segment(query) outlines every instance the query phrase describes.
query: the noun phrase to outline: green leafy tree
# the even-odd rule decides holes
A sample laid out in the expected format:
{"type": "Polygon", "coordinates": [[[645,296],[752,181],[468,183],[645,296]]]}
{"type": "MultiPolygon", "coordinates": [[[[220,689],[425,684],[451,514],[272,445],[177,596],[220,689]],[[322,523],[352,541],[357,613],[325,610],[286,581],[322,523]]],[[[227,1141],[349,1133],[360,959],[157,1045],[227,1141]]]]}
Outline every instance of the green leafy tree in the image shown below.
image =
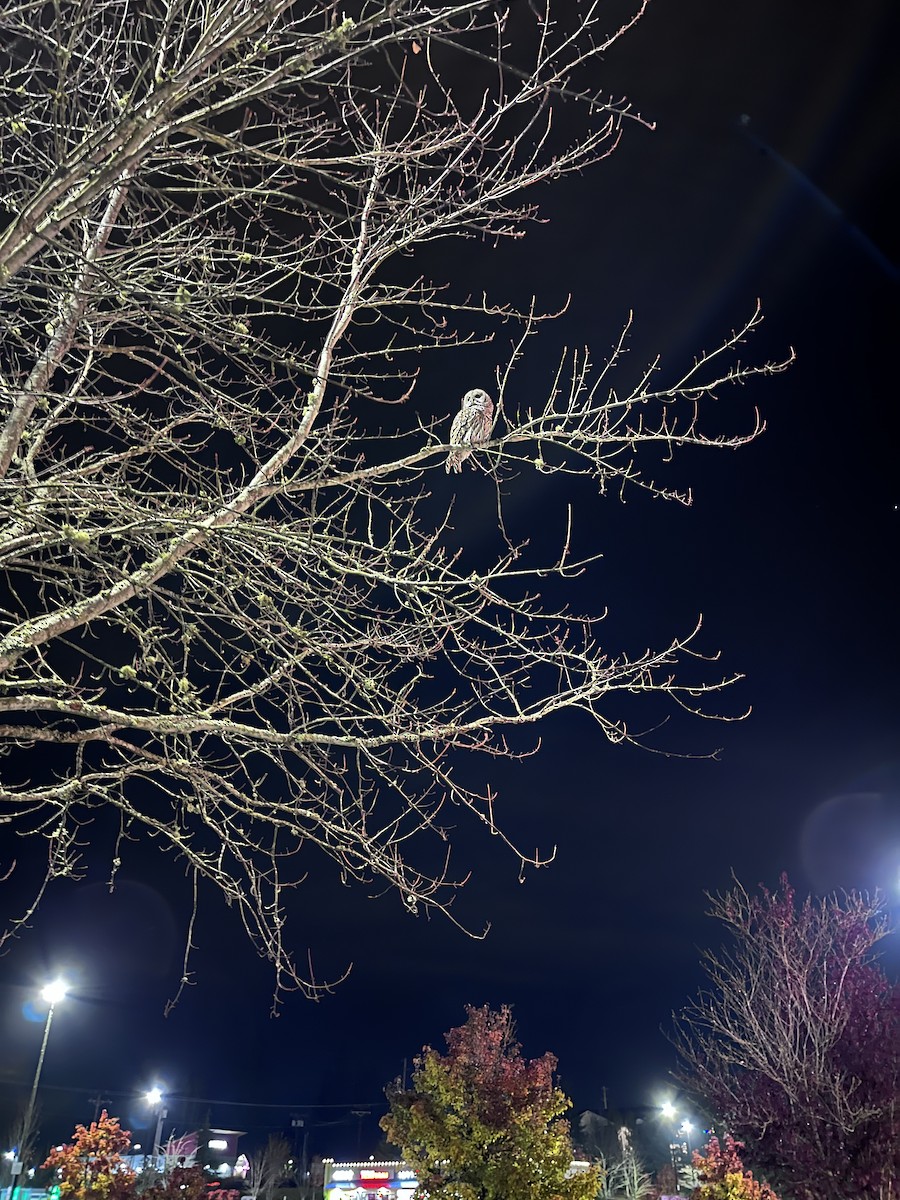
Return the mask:
{"type": "Polygon", "coordinates": [[[498,1010],[468,1007],[466,1023],[446,1034],[448,1052],[443,1056],[428,1046],[416,1060],[411,1089],[404,1089],[397,1083],[387,1091],[391,1109],[380,1125],[420,1176],[417,1196],[431,1200],[507,1200],[514,1196],[528,1196],[530,1200],[594,1200],[600,1183],[595,1170],[569,1177],[573,1155],[568,1122],[562,1116],[571,1103],[553,1081],[557,1060],[551,1053],[530,1061],[522,1057],[508,1006],[498,1010]]]}
{"type": "Polygon", "coordinates": [[[127,1167],[122,1155],[129,1148],[131,1140],[130,1131],[121,1129],[118,1118],[111,1118],[104,1109],[99,1119],[88,1126],[76,1125],[73,1141],[53,1149],[42,1166],[58,1170],[61,1192],[64,1200],[122,1200],[134,1193],[135,1173],[127,1167]]]}

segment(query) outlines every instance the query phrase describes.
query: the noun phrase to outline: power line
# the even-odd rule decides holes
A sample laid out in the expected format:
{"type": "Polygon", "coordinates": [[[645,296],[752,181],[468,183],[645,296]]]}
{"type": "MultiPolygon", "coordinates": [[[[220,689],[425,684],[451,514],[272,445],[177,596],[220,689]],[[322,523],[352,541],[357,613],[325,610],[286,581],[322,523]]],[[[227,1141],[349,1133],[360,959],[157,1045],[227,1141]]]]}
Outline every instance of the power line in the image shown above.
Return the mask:
{"type": "Polygon", "coordinates": [[[282,1110],[309,1109],[373,1108],[382,1107],[387,1107],[387,1102],[383,1096],[379,1101],[327,1103],[308,1103],[304,1102],[278,1103],[222,1100],[183,1096],[172,1094],[172,1099],[181,1101],[217,1105],[256,1108],[269,1108],[282,1110]]]}
{"type": "MultiPolygon", "coordinates": [[[[388,1105],[383,1096],[375,1101],[350,1101],[335,1103],[327,1103],[300,1101],[284,1102],[279,1103],[223,1099],[185,1095],[177,1092],[166,1092],[167,1101],[248,1108],[259,1108],[279,1110],[314,1109],[384,1108],[388,1105]]],[[[79,1087],[68,1085],[60,1085],[41,1082],[41,1092],[51,1091],[87,1096],[92,1100],[100,1089],[96,1087],[79,1087]]],[[[141,1099],[142,1093],[131,1090],[114,1090],[103,1088],[102,1093],[105,1099],[141,1099]]],[[[23,1088],[28,1085],[23,1081],[0,1080],[0,1085],[12,1089],[23,1088]]]]}

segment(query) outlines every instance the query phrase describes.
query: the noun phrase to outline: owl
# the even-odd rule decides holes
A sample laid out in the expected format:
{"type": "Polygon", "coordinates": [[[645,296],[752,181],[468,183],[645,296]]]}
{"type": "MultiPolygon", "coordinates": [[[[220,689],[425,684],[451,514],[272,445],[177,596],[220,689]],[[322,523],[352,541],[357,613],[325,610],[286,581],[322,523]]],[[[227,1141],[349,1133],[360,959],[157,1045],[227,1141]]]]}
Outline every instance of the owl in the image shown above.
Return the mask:
{"type": "Polygon", "coordinates": [[[460,410],[453,419],[449,439],[452,448],[448,455],[445,466],[446,471],[461,472],[463,461],[471,454],[473,449],[489,440],[492,432],[494,420],[494,404],[489,395],[481,389],[472,389],[463,396],[460,410]]]}

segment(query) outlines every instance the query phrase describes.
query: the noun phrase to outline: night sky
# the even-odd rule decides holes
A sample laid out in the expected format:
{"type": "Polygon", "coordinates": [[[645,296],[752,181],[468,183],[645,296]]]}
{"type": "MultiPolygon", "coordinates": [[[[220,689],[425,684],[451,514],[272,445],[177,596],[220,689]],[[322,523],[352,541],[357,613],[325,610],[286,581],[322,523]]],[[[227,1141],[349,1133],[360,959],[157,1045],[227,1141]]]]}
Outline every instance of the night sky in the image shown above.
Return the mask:
{"type": "MultiPolygon", "coordinates": [[[[537,197],[547,221],[515,248],[445,247],[448,277],[465,267],[493,295],[538,293],[549,308],[572,293],[570,312],[546,332],[547,365],[563,344],[590,343],[599,359],[633,309],[635,360],[660,355],[670,376],[748,317],[760,297],[767,320],[741,357],[757,362],[797,353],[796,365],[729,398],[741,420],[760,408],[768,431],[740,452],[691,452],[674,463],[667,479],[691,484],[695,499],[690,509],[632,494],[627,503],[576,493],[576,545],[604,557],[572,590],[573,608],[610,612],[604,632],[615,649],[663,645],[704,616],[700,647],[746,678],[721,700],[730,715],[752,707],[746,720],[722,724],[679,716],[647,741],[684,757],[608,745],[587,717],[565,713],[541,728],[541,753],[517,763],[473,763],[496,783],[503,826],[524,848],[557,849],[555,863],[520,882],[509,851],[460,818],[456,868],[473,876],[454,907],[458,920],[489,935],[474,941],[445,921],[406,915],[395,898],[340,887],[328,862],[308,861],[309,879],[290,908],[294,945],[310,948],[319,980],[352,974],[318,1004],[291,996],[277,1020],[269,1018],[272,976],[244,942],[236,917],[208,895],[195,933],[197,981],[167,1019],[162,1012],[180,977],[187,885],[169,862],[137,857],[109,897],[102,863],[84,883],[51,891],[34,926],[0,962],[0,1131],[32,1080],[44,1017],[30,1002],[47,975],[65,973],[76,989],[55,1017],[40,1093],[45,1137],[61,1138],[103,1098],[127,1126],[148,1123],[137,1094],[154,1082],[172,1093],[166,1130],[203,1119],[262,1137],[296,1111],[310,1123],[310,1150],[339,1155],[374,1151],[382,1089],[418,1051],[464,1018],[464,1004],[512,1004],[526,1055],[552,1050],[576,1111],[610,1105],[655,1104],[670,1085],[675,1057],[661,1029],[700,983],[699,948],[718,942],[703,893],[728,887],[732,871],[745,885],[774,884],[785,869],[801,891],[880,886],[900,918],[900,699],[895,577],[900,509],[896,361],[898,307],[897,3],[885,0],[655,0],[642,23],[609,53],[603,82],[612,95],[626,95],[656,131],[632,124],[613,158],[537,197]]],[[[563,528],[566,490],[529,481],[515,495],[514,520],[549,552],[563,528]]],[[[457,529],[476,542],[494,502],[490,480],[469,471],[434,484],[442,499],[457,493],[457,529]]],[[[448,371],[448,414],[466,384],[466,357],[448,371]]],[[[17,914],[20,892],[0,888],[0,917],[17,914]]],[[[900,935],[885,943],[885,966],[900,973],[900,935]]],[[[649,729],[662,714],[649,707],[642,718],[649,729]]]]}

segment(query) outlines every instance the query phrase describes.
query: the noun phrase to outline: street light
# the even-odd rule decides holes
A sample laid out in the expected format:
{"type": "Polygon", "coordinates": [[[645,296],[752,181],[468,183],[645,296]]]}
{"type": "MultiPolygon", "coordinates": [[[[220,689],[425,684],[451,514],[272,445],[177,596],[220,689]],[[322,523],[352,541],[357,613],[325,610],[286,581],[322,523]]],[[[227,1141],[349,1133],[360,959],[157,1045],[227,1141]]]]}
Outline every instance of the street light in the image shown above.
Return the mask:
{"type": "MultiPolygon", "coordinates": [[[[679,1136],[684,1139],[678,1147],[679,1151],[684,1153],[684,1165],[685,1169],[691,1170],[691,1158],[692,1146],[691,1139],[695,1129],[694,1125],[690,1120],[684,1119],[678,1131],[679,1136]]],[[[672,1145],[673,1157],[673,1165],[675,1165],[674,1158],[674,1150],[677,1143],[672,1145]]],[[[679,1174],[677,1166],[675,1175],[679,1174]]]]}
{"type": "Polygon", "coordinates": [[[164,1105],[164,1095],[159,1087],[155,1086],[145,1093],[145,1100],[153,1107],[160,1107],[152,1147],[152,1151],[154,1158],[154,1167],[156,1164],[156,1159],[160,1153],[160,1145],[162,1126],[164,1120],[167,1115],[167,1109],[164,1105]]]}
{"type": "MultiPolygon", "coordinates": [[[[66,984],[58,979],[44,986],[40,993],[41,998],[49,1004],[39,1056],[23,1123],[18,1160],[13,1163],[13,1175],[21,1176],[25,1174],[27,1165],[25,1159],[29,1152],[29,1143],[32,1131],[35,1104],[51,1026],[56,1004],[65,998],[68,990],[66,984]]],[[[15,1194],[15,1185],[11,1192],[11,1196],[15,1194]]]]}
{"type": "MultiPolygon", "coordinates": [[[[659,1106],[660,1115],[666,1123],[674,1123],[677,1119],[678,1115],[678,1111],[673,1101],[669,1099],[662,1102],[659,1106]]],[[[673,1133],[669,1132],[668,1137],[670,1162],[677,1179],[679,1165],[676,1153],[678,1146],[672,1139],[673,1133]]]]}

